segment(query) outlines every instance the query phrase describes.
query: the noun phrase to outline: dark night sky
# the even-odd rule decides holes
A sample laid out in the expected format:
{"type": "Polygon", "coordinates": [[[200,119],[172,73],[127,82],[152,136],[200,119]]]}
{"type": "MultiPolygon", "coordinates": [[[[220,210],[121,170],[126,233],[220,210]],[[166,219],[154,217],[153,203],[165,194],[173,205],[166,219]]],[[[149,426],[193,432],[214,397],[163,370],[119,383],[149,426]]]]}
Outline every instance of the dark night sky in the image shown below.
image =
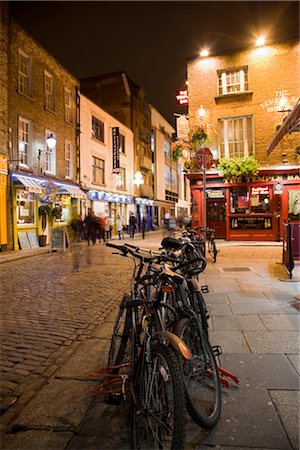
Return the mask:
{"type": "Polygon", "coordinates": [[[173,125],[173,112],[186,112],[185,108],[177,105],[175,101],[176,90],[185,89],[186,69],[186,59],[198,55],[200,49],[205,46],[209,47],[214,54],[223,50],[246,47],[252,44],[255,37],[263,31],[271,42],[299,37],[299,1],[261,1],[211,2],[199,1],[187,2],[183,1],[121,2],[80,2],[72,1],[66,2],[12,1],[10,5],[15,18],[31,35],[63,65],[78,78],[123,70],[147,92],[149,100],[173,125]]]}

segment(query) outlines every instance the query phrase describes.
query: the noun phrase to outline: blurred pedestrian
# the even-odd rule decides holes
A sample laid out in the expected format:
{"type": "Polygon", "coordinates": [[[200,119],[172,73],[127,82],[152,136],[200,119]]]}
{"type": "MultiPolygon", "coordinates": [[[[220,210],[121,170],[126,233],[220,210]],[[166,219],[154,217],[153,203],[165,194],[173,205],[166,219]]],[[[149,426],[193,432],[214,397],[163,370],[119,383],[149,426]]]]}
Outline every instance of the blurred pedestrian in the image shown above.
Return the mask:
{"type": "Polygon", "coordinates": [[[169,233],[170,237],[174,237],[176,229],[176,222],[174,217],[173,219],[172,215],[169,220],[169,233]]]}
{"type": "Polygon", "coordinates": [[[88,245],[90,245],[91,240],[94,246],[96,242],[96,233],[98,226],[98,220],[91,208],[88,209],[88,214],[85,218],[84,220],[84,224],[87,234],[88,245]]]}
{"type": "Polygon", "coordinates": [[[137,223],[137,221],[135,216],[132,211],[130,214],[129,222],[130,230],[130,238],[134,239],[135,231],[137,223]]]}
{"type": "Polygon", "coordinates": [[[146,215],[143,215],[141,223],[142,234],[142,238],[145,239],[146,224],[147,220],[145,216],[146,215]]]}
{"type": "Polygon", "coordinates": [[[117,216],[116,225],[119,238],[124,240],[124,235],[123,228],[125,223],[123,218],[119,215],[117,216]]]}
{"type": "Polygon", "coordinates": [[[106,216],[103,214],[101,214],[99,218],[99,224],[100,241],[101,243],[101,238],[105,244],[106,238],[106,216]]]}
{"type": "Polygon", "coordinates": [[[77,218],[74,218],[71,224],[72,229],[73,229],[76,234],[77,240],[77,242],[80,242],[82,240],[83,234],[83,223],[82,216],[79,214],[77,218]]]}

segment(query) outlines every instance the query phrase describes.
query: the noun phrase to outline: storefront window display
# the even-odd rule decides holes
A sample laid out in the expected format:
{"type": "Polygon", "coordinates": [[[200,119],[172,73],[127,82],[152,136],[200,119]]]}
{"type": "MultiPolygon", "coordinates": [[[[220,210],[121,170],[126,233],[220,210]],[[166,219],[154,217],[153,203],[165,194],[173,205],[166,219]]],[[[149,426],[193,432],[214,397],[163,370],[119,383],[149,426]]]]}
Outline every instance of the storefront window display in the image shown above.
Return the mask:
{"type": "Polygon", "coordinates": [[[292,220],[300,220],[300,190],[289,190],[288,195],[288,217],[292,220]]]}
{"type": "Polygon", "coordinates": [[[270,212],[270,201],[269,186],[254,186],[250,188],[250,194],[247,187],[232,187],[230,190],[230,210],[231,214],[262,214],[270,212]]]}
{"type": "Polygon", "coordinates": [[[270,207],[269,188],[268,186],[265,186],[261,187],[252,187],[250,193],[250,201],[251,213],[269,213],[270,211],[270,207]]]}
{"type": "Polygon", "coordinates": [[[62,214],[60,218],[56,218],[55,221],[57,223],[64,223],[68,222],[70,205],[70,200],[69,196],[65,195],[57,195],[57,203],[56,201],[54,205],[53,203],[53,208],[56,206],[60,206],[62,209],[62,214]]]}
{"type": "Polygon", "coordinates": [[[36,220],[35,209],[36,201],[35,197],[33,193],[18,189],[16,192],[16,196],[17,200],[16,204],[16,208],[17,224],[20,225],[32,225],[36,224],[36,220]]]}
{"type": "Polygon", "coordinates": [[[249,212],[249,202],[248,191],[247,187],[232,187],[230,190],[230,210],[231,214],[248,214],[249,212]]]}

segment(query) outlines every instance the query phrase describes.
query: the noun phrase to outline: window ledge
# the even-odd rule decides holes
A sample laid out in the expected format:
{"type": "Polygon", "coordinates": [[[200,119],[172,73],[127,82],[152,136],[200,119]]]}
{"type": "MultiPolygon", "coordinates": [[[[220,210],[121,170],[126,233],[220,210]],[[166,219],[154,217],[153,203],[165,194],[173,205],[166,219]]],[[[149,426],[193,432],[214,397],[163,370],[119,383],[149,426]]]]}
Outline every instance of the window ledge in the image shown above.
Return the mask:
{"type": "Polygon", "coordinates": [[[15,91],[22,96],[32,101],[36,101],[35,100],[31,95],[26,94],[22,92],[18,89],[15,91]]]}
{"type": "Polygon", "coordinates": [[[53,114],[53,115],[57,116],[57,112],[56,111],[49,108],[45,106],[44,105],[44,110],[53,114]]]}
{"type": "Polygon", "coordinates": [[[95,182],[92,182],[92,186],[93,185],[104,187],[108,187],[106,186],[108,185],[95,182]]]}
{"type": "Polygon", "coordinates": [[[65,120],[65,123],[71,126],[75,125],[74,124],[74,122],[72,121],[65,120]]]}
{"type": "Polygon", "coordinates": [[[106,145],[105,142],[102,141],[97,139],[98,138],[96,138],[92,136],[91,135],[91,140],[92,140],[98,143],[98,144],[102,144],[104,147],[106,145]]]}
{"type": "Polygon", "coordinates": [[[232,100],[233,98],[239,99],[244,96],[246,97],[250,97],[253,95],[253,91],[241,91],[243,92],[238,92],[226,94],[215,96],[215,101],[216,103],[223,99],[227,99],[228,98],[232,100]]]}

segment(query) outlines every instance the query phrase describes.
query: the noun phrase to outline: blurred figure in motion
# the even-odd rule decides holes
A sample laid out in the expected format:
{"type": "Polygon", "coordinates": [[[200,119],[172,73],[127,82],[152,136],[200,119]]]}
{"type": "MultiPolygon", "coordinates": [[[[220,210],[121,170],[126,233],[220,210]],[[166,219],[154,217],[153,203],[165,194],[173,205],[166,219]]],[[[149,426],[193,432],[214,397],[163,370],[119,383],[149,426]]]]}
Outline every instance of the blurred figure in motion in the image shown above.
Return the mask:
{"type": "Polygon", "coordinates": [[[175,236],[176,226],[176,222],[175,218],[171,216],[169,220],[169,233],[170,237],[174,237],[175,236]]]}
{"type": "Polygon", "coordinates": [[[135,231],[137,222],[136,218],[133,213],[132,211],[130,214],[129,222],[130,230],[130,238],[134,239],[135,231]]]}
{"type": "Polygon", "coordinates": [[[118,214],[116,222],[116,226],[119,238],[124,240],[124,235],[123,228],[125,223],[123,218],[119,215],[118,214]]]}
{"type": "Polygon", "coordinates": [[[147,220],[145,215],[143,215],[141,223],[142,237],[144,240],[145,238],[146,226],[147,220]]]}
{"type": "Polygon", "coordinates": [[[83,223],[82,216],[79,214],[77,218],[74,218],[71,224],[71,226],[75,233],[77,238],[77,242],[81,242],[83,235],[83,227],[84,229],[83,223]]]}
{"type": "Polygon", "coordinates": [[[98,226],[98,220],[91,208],[88,209],[88,214],[85,218],[84,220],[84,224],[87,234],[88,245],[90,245],[91,240],[94,246],[96,242],[96,234],[98,226]]]}

